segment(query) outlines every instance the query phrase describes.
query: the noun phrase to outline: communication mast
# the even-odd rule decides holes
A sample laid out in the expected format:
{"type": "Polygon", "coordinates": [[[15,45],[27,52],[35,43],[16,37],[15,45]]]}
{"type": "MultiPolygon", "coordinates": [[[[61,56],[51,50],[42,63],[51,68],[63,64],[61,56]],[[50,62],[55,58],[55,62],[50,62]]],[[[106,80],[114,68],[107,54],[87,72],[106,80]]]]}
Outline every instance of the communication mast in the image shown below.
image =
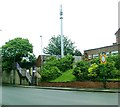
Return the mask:
{"type": "Polygon", "coordinates": [[[64,45],[63,38],[64,40],[63,33],[63,18],[62,5],[60,5],[60,14],[61,26],[61,58],[65,57],[64,56],[64,45]]]}

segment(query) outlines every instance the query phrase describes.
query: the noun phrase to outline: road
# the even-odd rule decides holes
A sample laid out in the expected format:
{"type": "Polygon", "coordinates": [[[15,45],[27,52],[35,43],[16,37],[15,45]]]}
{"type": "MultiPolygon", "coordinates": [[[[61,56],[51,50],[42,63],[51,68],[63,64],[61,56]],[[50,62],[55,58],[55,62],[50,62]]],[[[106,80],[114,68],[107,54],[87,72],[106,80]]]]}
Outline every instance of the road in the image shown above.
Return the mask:
{"type": "Polygon", "coordinates": [[[113,93],[95,92],[91,92],[75,91],[71,91],[57,90],[41,89],[31,88],[13,87],[3,86],[2,89],[2,104],[5,105],[118,105],[118,93],[113,93]]]}

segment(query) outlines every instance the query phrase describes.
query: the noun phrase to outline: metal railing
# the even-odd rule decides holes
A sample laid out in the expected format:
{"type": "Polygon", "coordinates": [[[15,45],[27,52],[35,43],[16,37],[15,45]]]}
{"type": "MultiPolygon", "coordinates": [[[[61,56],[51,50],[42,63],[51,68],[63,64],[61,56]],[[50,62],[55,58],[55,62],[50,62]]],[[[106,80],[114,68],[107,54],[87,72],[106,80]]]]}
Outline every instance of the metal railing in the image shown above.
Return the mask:
{"type": "Polygon", "coordinates": [[[30,83],[31,83],[31,77],[29,71],[30,70],[26,70],[20,67],[21,66],[17,63],[16,67],[17,65],[17,69],[22,76],[27,78],[30,83]]]}

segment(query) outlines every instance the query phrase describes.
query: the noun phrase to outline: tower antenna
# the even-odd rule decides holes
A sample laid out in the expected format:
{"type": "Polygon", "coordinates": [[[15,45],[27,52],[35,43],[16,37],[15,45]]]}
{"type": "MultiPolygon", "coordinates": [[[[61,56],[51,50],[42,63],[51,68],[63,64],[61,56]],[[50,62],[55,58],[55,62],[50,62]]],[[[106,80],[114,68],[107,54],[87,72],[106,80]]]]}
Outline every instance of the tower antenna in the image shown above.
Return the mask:
{"type": "Polygon", "coordinates": [[[60,24],[61,28],[61,58],[65,57],[64,56],[64,45],[63,38],[64,40],[63,33],[63,16],[62,5],[60,5],[60,14],[61,26],[60,24]]]}

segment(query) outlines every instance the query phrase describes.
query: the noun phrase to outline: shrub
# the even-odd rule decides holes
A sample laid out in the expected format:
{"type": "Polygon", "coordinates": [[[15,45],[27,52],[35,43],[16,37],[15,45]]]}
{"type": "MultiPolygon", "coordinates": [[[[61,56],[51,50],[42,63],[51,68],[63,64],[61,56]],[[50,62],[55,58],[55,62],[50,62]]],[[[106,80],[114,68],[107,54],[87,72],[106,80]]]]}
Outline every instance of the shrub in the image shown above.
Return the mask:
{"type": "Polygon", "coordinates": [[[99,79],[101,80],[102,78],[102,81],[104,77],[105,79],[107,76],[107,74],[105,64],[100,64],[99,63],[98,68],[97,74],[99,79]]]}
{"type": "Polygon", "coordinates": [[[97,63],[95,64],[100,64],[100,58],[95,58],[91,60],[90,63],[92,64],[97,63]]]}
{"type": "Polygon", "coordinates": [[[60,71],[64,72],[68,70],[73,68],[73,65],[74,59],[72,55],[68,55],[60,59],[59,60],[59,61],[56,66],[60,69],[60,71]]]}
{"type": "Polygon", "coordinates": [[[118,55],[115,61],[115,66],[119,71],[120,69],[120,55],[118,55]]]}
{"type": "Polygon", "coordinates": [[[116,75],[116,69],[114,65],[116,63],[112,62],[108,62],[105,64],[99,64],[98,67],[98,72],[97,73],[102,80],[105,76],[106,79],[114,78],[116,75]]]}
{"type": "Polygon", "coordinates": [[[105,67],[106,70],[107,76],[107,78],[114,78],[115,76],[116,69],[115,66],[115,62],[114,61],[112,62],[107,62],[105,65],[106,69],[105,67]]]}
{"type": "Polygon", "coordinates": [[[42,81],[49,81],[55,79],[61,75],[62,74],[59,69],[55,66],[51,67],[49,69],[43,68],[41,75],[42,77],[42,81]]]}
{"type": "Polygon", "coordinates": [[[82,78],[83,73],[81,72],[80,67],[75,67],[73,70],[73,75],[75,75],[78,81],[80,78],[79,79],[80,75],[82,78]]]}
{"type": "Polygon", "coordinates": [[[60,62],[56,59],[57,58],[53,56],[51,57],[50,57],[47,59],[43,65],[41,73],[42,79],[42,81],[48,81],[54,79],[55,79],[61,75],[61,73],[57,66],[58,62],[60,62]]]}
{"type": "Polygon", "coordinates": [[[84,61],[81,61],[76,64],[76,66],[73,71],[73,75],[75,75],[78,81],[79,80],[94,80],[92,81],[97,80],[103,80],[117,78],[120,76],[120,56],[110,56],[106,58],[107,60],[106,64],[102,64],[101,65],[100,60],[99,58],[93,59],[92,60],[88,62],[84,61]]]}
{"type": "Polygon", "coordinates": [[[97,77],[98,65],[95,63],[91,65],[88,69],[88,76],[90,79],[91,80],[95,80],[97,77]]]}
{"type": "Polygon", "coordinates": [[[73,75],[75,75],[77,80],[83,80],[81,81],[86,80],[88,79],[88,71],[89,63],[85,61],[81,61],[77,63],[75,68],[73,70],[73,75]]]}
{"type": "Polygon", "coordinates": [[[55,56],[52,56],[48,58],[43,65],[43,67],[48,69],[53,66],[57,66],[57,65],[59,62],[56,58],[55,56]]]}
{"type": "Polygon", "coordinates": [[[47,81],[55,79],[61,75],[61,72],[64,72],[70,69],[72,69],[73,65],[74,59],[71,55],[68,55],[60,59],[57,59],[57,58],[53,56],[47,59],[43,65],[43,68],[41,73],[42,77],[43,82],[44,81],[47,81]]]}
{"type": "Polygon", "coordinates": [[[110,56],[107,58],[107,62],[115,62],[115,65],[113,65],[117,68],[116,69],[120,70],[120,55],[115,55],[117,56],[110,56]]]}
{"type": "Polygon", "coordinates": [[[120,78],[120,70],[115,70],[115,78],[118,78],[116,79],[120,78]]]}

